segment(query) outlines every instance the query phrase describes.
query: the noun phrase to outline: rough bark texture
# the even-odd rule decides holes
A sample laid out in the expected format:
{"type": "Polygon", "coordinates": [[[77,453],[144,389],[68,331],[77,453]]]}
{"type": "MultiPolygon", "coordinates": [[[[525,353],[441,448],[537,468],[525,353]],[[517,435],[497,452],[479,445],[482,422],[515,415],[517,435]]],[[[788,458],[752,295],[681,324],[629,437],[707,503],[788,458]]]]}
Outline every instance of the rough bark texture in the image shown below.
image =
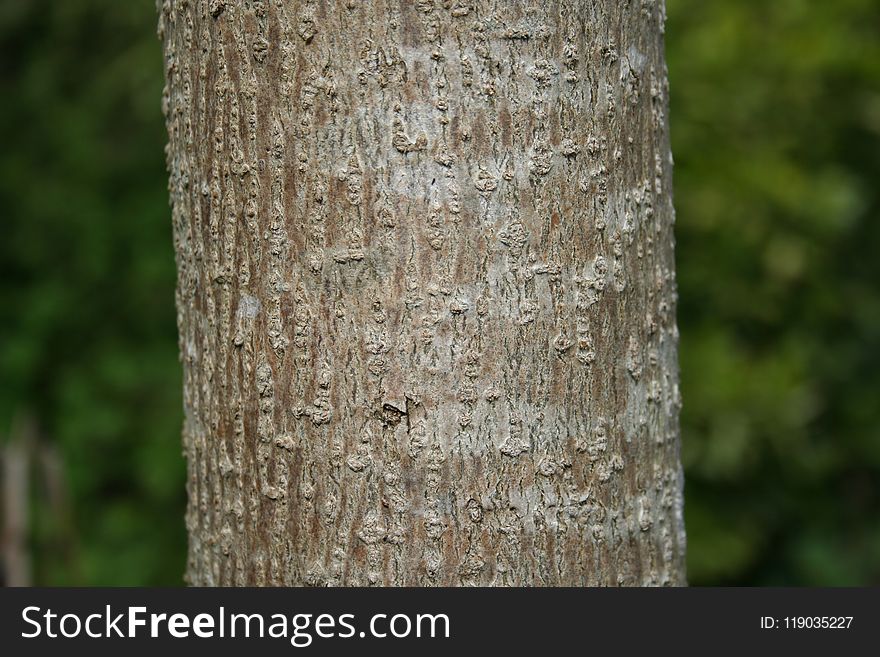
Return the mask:
{"type": "Polygon", "coordinates": [[[165,0],[160,7],[167,80],[164,102],[170,139],[168,162],[179,280],[177,300],[185,395],[184,447],[189,469],[189,581],[194,584],[291,585],[616,585],[683,583],[682,478],[679,459],[673,224],[662,1],[326,0],[165,0]]]}

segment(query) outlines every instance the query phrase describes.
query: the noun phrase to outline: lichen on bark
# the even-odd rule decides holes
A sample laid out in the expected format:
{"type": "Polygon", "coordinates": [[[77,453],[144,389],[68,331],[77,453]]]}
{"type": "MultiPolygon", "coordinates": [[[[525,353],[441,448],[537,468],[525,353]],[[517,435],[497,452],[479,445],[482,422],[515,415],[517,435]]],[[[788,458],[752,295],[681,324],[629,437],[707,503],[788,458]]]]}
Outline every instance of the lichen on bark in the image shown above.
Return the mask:
{"type": "Polygon", "coordinates": [[[184,379],[184,449],[188,465],[188,582],[201,585],[641,585],[684,583],[684,555],[672,209],[662,2],[429,0],[406,1],[164,0],[159,5],[166,77],[167,160],[178,273],[177,306],[184,379]]]}

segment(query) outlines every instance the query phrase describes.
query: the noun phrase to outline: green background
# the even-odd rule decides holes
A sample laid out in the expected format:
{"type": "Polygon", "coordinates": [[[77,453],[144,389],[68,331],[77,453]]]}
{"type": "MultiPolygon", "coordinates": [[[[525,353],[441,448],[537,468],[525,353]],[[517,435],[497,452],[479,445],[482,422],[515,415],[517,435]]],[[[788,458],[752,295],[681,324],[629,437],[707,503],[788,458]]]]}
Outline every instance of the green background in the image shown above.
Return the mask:
{"type": "MultiPolygon", "coordinates": [[[[875,0],[668,0],[667,50],[670,75],[679,279],[688,573],[692,584],[879,585],[880,581],[880,82],[880,3],[875,0]]],[[[185,558],[184,469],[179,442],[182,412],[173,294],[175,275],[163,149],[166,139],[160,109],[162,66],[151,0],[0,0],[0,434],[5,442],[31,434],[38,452],[61,468],[33,465],[28,550],[33,558],[33,581],[43,584],[181,585],[185,558]]]]}

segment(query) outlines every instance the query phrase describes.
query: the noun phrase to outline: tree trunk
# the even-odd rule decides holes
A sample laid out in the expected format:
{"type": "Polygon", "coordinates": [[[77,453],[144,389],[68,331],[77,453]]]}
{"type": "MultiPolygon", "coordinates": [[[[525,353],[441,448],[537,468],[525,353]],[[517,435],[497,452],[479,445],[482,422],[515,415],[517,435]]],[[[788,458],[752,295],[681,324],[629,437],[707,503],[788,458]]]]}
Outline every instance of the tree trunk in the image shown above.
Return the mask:
{"type": "Polygon", "coordinates": [[[165,0],[160,8],[167,81],[164,103],[169,134],[168,165],[179,282],[176,296],[184,377],[184,449],[188,464],[188,582],[200,585],[590,585],[684,584],[682,478],[679,461],[677,341],[666,74],[662,48],[663,6],[661,1],[349,0],[165,0]]]}

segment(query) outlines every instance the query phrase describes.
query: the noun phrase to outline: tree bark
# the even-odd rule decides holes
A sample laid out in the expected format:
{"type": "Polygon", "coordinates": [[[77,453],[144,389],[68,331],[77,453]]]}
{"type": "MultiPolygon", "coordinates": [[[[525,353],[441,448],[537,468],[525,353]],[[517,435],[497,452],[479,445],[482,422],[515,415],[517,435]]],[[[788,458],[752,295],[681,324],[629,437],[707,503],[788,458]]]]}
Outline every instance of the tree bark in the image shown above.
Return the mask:
{"type": "Polygon", "coordinates": [[[199,585],[607,585],[684,584],[684,559],[671,179],[662,1],[342,0],[165,0],[159,7],[167,80],[163,103],[169,132],[168,163],[177,266],[180,346],[184,368],[184,449],[188,465],[188,582],[199,585]]]}

